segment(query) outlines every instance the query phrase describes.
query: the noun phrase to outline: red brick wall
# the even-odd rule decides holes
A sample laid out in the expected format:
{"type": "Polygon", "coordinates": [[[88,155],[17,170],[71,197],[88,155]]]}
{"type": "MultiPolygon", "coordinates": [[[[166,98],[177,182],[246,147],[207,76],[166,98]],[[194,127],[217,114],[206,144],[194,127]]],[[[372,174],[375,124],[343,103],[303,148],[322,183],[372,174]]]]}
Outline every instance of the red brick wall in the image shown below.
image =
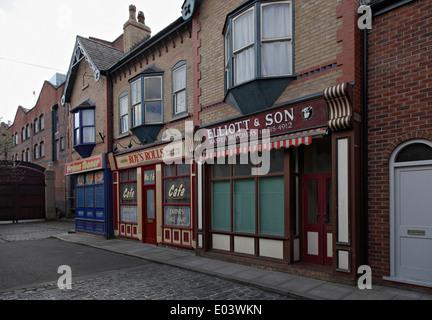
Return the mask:
{"type": "Polygon", "coordinates": [[[369,176],[369,263],[373,270],[374,278],[379,281],[383,276],[388,276],[390,271],[389,183],[389,159],[395,148],[403,142],[410,139],[421,138],[432,140],[432,75],[430,71],[432,67],[432,2],[428,0],[417,1],[376,17],[373,22],[373,28],[369,33],[369,139],[368,154],[369,176]]]}

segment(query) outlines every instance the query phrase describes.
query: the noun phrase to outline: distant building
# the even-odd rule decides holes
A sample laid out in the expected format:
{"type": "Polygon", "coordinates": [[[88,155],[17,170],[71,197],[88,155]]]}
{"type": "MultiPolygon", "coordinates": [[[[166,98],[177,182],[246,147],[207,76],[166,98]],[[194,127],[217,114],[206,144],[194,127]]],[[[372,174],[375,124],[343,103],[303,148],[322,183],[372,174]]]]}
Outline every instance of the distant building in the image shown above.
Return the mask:
{"type": "Polygon", "coordinates": [[[55,85],[51,81],[45,81],[35,106],[31,109],[27,109],[21,106],[19,106],[13,123],[8,130],[12,141],[12,148],[7,158],[10,160],[29,162],[36,164],[46,169],[51,162],[52,166],[56,173],[55,192],[56,202],[56,207],[63,212],[67,212],[66,182],[64,174],[64,165],[69,156],[68,134],[69,114],[61,104],[61,99],[65,81],[61,82],[61,75],[57,75],[53,78],[57,79],[55,85]]]}

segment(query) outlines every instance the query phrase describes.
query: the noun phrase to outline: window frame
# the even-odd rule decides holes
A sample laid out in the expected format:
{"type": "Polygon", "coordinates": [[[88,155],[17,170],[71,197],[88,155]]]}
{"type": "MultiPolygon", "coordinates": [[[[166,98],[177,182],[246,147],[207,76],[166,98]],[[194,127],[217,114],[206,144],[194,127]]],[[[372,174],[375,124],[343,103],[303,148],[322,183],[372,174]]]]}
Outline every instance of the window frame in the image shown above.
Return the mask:
{"type": "Polygon", "coordinates": [[[146,75],[142,74],[129,81],[130,85],[130,92],[131,96],[130,103],[130,113],[131,117],[130,122],[131,126],[128,130],[142,126],[160,124],[164,124],[164,94],[163,90],[164,86],[164,81],[163,74],[158,73],[156,74],[146,75]],[[146,109],[147,103],[156,102],[160,101],[161,108],[161,117],[160,122],[147,122],[146,118],[146,109]],[[160,99],[146,99],[146,93],[145,82],[150,79],[154,79],[159,77],[160,81],[160,99]],[[136,102],[134,98],[133,86],[138,84],[139,91],[136,102]],[[137,122],[137,118],[136,113],[138,111],[141,122],[137,122]]]}
{"type": "Polygon", "coordinates": [[[225,84],[226,91],[238,87],[255,80],[273,78],[293,77],[295,73],[294,66],[295,57],[294,52],[294,12],[292,0],[275,1],[269,2],[262,0],[257,0],[240,8],[228,15],[223,33],[224,34],[225,50],[224,56],[225,84]],[[253,45],[254,49],[254,68],[255,76],[248,80],[241,82],[237,82],[236,66],[235,55],[251,48],[252,44],[236,50],[234,41],[235,37],[235,29],[234,22],[242,16],[253,9],[253,15],[254,23],[253,25],[254,33],[253,37],[254,41],[253,45]],[[290,30],[290,37],[275,38],[269,39],[264,39],[263,34],[264,30],[263,19],[263,8],[266,6],[277,5],[279,4],[288,4],[290,7],[290,20],[289,24],[290,30]],[[291,42],[290,49],[291,54],[290,59],[290,73],[284,74],[264,75],[263,70],[263,47],[265,43],[285,42],[291,42]]]}
{"type": "Polygon", "coordinates": [[[74,148],[75,146],[86,145],[92,145],[96,144],[96,118],[95,109],[93,108],[82,108],[73,112],[73,138],[74,148]],[[83,119],[82,115],[84,111],[93,111],[93,124],[91,125],[84,125],[83,123],[83,119]],[[93,128],[94,130],[94,141],[90,142],[84,142],[84,128],[93,128]],[[79,122],[78,127],[76,124],[76,115],[78,115],[79,122]],[[76,132],[79,132],[79,138],[78,136],[79,141],[77,141],[77,137],[76,132]]]}
{"type": "MultiPolygon", "coordinates": [[[[246,236],[258,238],[282,239],[286,241],[289,230],[286,230],[286,225],[289,218],[288,212],[290,205],[287,198],[283,196],[283,203],[282,218],[284,222],[283,234],[278,234],[264,233],[261,228],[263,224],[262,222],[265,217],[265,212],[261,210],[260,200],[262,195],[260,188],[262,179],[282,178],[284,186],[286,185],[286,180],[289,175],[290,170],[287,159],[289,156],[289,151],[284,149],[279,149],[283,151],[283,170],[277,170],[264,176],[255,176],[250,174],[246,175],[238,171],[236,172],[235,167],[239,165],[239,159],[236,160],[236,164],[230,164],[231,161],[225,164],[227,171],[228,175],[224,175],[216,178],[213,174],[213,169],[216,165],[209,166],[209,187],[211,198],[209,205],[210,207],[210,228],[209,232],[213,234],[226,234],[234,236],[246,236]],[[254,232],[245,231],[236,224],[236,210],[235,206],[236,202],[235,196],[236,192],[235,188],[237,181],[249,181],[254,181],[254,196],[252,201],[254,202],[254,211],[252,214],[255,220],[253,222],[254,232]],[[214,194],[214,183],[229,183],[229,215],[229,228],[214,229],[214,194]]],[[[223,226],[227,224],[218,222],[223,226]]],[[[289,191],[284,190],[284,194],[289,191]]],[[[248,169],[253,167],[249,166],[248,169]]],[[[228,161],[228,158],[224,160],[228,161]]]]}
{"type": "Polygon", "coordinates": [[[124,135],[128,133],[129,131],[130,126],[129,111],[129,96],[128,92],[123,92],[119,97],[119,133],[120,135],[124,135]],[[121,106],[122,102],[125,98],[126,102],[126,113],[122,114],[122,110],[121,106]],[[127,117],[127,128],[123,127],[124,122],[123,120],[127,117]]]}
{"type": "Polygon", "coordinates": [[[172,102],[173,104],[172,109],[172,113],[173,117],[181,116],[181,115],[189,113],[188,112],[188,101],[187,78],[188,80],[187,73],[187,61],[179,61],[172,69],[172,102]],[[185,86],[179,89],[175,89],[175,79],[176,73],[184,68],[184,80],[185,86]],[[184,92],[185,96],[185,110],[180,112],[177,111],[177,103],[178,99],[177,96],[184,92]]]}

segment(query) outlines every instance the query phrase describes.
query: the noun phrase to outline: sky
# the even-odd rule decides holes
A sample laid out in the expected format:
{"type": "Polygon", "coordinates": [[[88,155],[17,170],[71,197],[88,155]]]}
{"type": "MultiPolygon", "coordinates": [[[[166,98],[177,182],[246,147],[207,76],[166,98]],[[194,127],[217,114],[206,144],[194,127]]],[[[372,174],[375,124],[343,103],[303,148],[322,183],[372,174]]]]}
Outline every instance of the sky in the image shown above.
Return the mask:
{"type": "Polygon", "coordinates": [[[124,23],[129,19],[129,5],[136,5],[137,12],[144,11],[146,25],[150,27],[154,35],[179,18],[184,0],[40,0],[0,0],[0,122],[13,122],[19,105],[31,110],[35,105],[45,80],[49,80],[57,73],[67,74],[77,35],[84,37],[94,37],[109,41],[113,41],[122,34],[124,23]]]}

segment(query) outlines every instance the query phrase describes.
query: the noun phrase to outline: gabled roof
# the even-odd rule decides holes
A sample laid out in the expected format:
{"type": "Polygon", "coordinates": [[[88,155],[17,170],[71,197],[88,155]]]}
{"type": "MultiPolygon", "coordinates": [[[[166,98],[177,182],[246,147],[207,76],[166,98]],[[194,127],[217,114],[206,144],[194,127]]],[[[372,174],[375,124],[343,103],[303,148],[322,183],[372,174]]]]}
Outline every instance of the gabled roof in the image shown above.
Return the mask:
{"type": "Polygon", "coordinates": [[[78,66],[82,59],[85,59],[94,72],[95,81],[98,82],[100,79],[101,73],[106,73],[110,66],[111,66],[121,59],[125,54],[120,50],[103,43],[85,38],[80,36],[77,36],[76,42],[68,72],[66,82],[64,93],[62,99],[62,103],[63,105],[70,100],[77,73],[78,66]]]}

